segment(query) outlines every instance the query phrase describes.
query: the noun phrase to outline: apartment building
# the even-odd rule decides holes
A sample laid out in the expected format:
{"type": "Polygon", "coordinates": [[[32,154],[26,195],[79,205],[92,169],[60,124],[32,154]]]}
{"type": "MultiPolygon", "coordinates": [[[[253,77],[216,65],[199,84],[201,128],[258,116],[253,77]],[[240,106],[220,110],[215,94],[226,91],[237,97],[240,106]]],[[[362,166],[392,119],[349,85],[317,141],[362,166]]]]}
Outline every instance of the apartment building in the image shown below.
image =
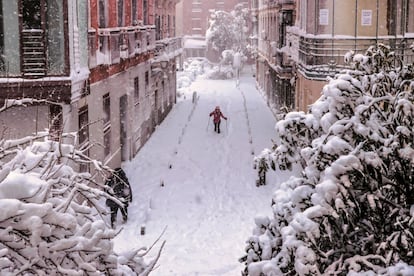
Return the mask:
{"type": "Polygon", "coordinates": [[[176,0],[163,1],[155,0],[90,0],[89,46],[90,91],[83,101],[81,109],[83,113],[87,113],[89,125],[87,127],[80,124],[80,128],[88,129],[89,135],[84,135],[89,139],[79,142],[99,144],[104,146],[91,148],[90,154],[100,160],[104,160],[113,167],[121,162],[132,158],[147,140],[175,103],[176,93],[175,78],[176,80],[175,59],[180,54],[181,44],[180,39],[175,37],[174,21],[176,0]]]}
{"type": "Polygon", "coordinates": [[[346,67],[343,57],[348,51],[352,50],[358,53],[364,53],[367,48],[378,43],[383,43],[391,46],[398,56],[408,63],[413,63],[414,59],[413,54],[409,49],[414,40],[414,4],[413,0],[316,0],[312,1],[304,0],[290,1],[286,0],[255,1],[255,16],[257,20],[257,46],[258,50],[257,73],[258,84],[275,113],[278,113],[283,106],[293,109],[305,111],[319,96],[328,76],[333,76],[346,67]]]}
{"type": "Polygon", "coordinates": [[[87,3],[83,2],[76,3],[62,0],[58,1],[35,0],[31,1],[16,0],[12,1],[1,0],[0,5],[0,104],[2,105],[9,99],[35,98],[44,102],[29,105],[25,107],[13,107],[0,114],[1,129],[3,138],[15,138],[43,131],[45,128],[58,129],[62,127],[66,130],[73,130],[70,120],[63,124],[63,118],[71,117],[73,104],[84,94],[88,78],[87,33],[87,3]]]}
{"type": "Polygon", "coordinates": [[[177,13],[177,34],[183,36],[183,57],[205,57],[207,46],[205,42],[205,33],[209,26],[209,21],[211,12],[217,10],[232,11],[236,4],[243,3],[249,8],[249,0],[182,0],[177,6],[176,15],[177,13]]]}
{"type": "Polygon", "coordinates": [[[295,11],[295,1],[291,0],[278,1],[274,0],[253,0],[252,5],[253,29],[252,44],[256,49],[256,78],[259,88],[263,93],[268,104],[276,114],[281,106],[294,106],[294,94],[292,88],[291,80],[293,76],[292,66],[289,60],[283,59],[282,50],[286,45],[286,33],[287,27],[294,25],[295,11]]]}
{"type": "MultiPolygon", "coordinates": [[[[121,162],[132,158],[148,139],[156,127],[168,113],[175,102],[176,94],[175,60],[181,53],[181,40],[175,36],[175,5],[178,0],[91,0],[87,1],[45,0],[26,1],[22,0],[8,1],[2,0],[0,6],[0,99],[3,103],[8,99],[35,98],[37,102],[26,107],[14,107],[0,114],[3,131],[7,137],[20,137],[48,128],[52,129],[56,135],[61,131],[78,133],[78,138],[75,142],[92,157],[114,167],[120,166],[121,162]]],[[[87,166],[81,170],[88,170],[87,166]]]]}

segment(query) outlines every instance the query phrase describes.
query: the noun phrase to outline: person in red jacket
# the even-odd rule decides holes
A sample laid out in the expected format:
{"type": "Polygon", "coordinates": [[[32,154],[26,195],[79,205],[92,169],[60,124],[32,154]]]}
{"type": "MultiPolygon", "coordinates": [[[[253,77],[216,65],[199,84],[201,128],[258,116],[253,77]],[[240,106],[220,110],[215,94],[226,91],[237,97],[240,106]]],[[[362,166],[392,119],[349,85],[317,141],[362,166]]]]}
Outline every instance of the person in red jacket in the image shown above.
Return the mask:
{"type": "Polygon", "coordinates": [[[213,116],[214,130],[215,132],[220,133],[220,126],[221,118],[227,120],[227,117],[224,116],[219,107],[220,106],[216,106],[215,110],[209,114],[210,117],[213,116]]]}

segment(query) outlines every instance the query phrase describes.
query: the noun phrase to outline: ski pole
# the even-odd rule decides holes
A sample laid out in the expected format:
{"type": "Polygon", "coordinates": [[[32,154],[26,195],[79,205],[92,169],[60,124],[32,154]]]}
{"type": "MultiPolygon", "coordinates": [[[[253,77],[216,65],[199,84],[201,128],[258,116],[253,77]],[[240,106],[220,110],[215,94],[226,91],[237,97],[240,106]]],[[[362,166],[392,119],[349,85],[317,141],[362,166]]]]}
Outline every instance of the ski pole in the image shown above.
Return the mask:
{"type": "Polygon", "coordinates": [[[206,131],[208,131],[209,126],[210,122],[210,118],[211,119],[209,116],[208,124],[206,128],[206,131]]]}

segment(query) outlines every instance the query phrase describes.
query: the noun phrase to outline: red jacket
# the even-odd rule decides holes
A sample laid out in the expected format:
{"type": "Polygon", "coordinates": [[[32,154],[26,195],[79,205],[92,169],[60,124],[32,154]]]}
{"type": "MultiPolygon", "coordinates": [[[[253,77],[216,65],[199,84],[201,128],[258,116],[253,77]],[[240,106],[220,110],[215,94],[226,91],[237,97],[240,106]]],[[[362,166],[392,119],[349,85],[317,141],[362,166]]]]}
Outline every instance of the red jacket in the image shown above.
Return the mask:
{"type": "Polygon", "coordinates": [[[227,120],[227,117],[224,116],[222,112],[218,109],[217,109],[212,112],[211,112],[209,116],[213,116],[213,121],[214,123],[218,123],[219,122],[221,117],[227,120]]]}

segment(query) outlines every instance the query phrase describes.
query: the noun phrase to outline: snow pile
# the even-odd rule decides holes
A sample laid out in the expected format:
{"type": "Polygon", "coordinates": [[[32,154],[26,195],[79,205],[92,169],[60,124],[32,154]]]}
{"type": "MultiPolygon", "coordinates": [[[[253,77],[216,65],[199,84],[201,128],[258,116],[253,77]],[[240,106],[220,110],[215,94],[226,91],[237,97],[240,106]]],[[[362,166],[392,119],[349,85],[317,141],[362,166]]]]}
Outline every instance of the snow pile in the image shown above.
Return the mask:
{"type": "Polygon", "coordinates": [[[273,218],[257,218],[253,235],[247,240],[246,255],[241,259],[245,264],[245,274],[253,275],[414,275],[414,150],[412,142],[414,138],[414,68],[398,62],[387,46],[372,47],[363,55],[350,53],[345,58],[352,68],[339,74],[324,87],[321,98],[311,106],[308,113],[293,112],[277,123],[276,130],[281,139],[280,144],[266,150],[256,158],[256,164],[277,169],[290,169],[294,163],[302,166],[302,175],[285,182],[275,192],[272,199],[273,218]]]}
{"type": "Polygon", "coordinates": [[[144,262],[145,249],[132,250],[121,255],[114,253],[112,240],[117,233],[108,227],[102,217],[106,212],[103,198],[109,197],[100,186],[109,170],[96,161],[90,159],[71,145],[48,140],[48,133],[16,140],[0,140],[0,275],[7,275],[123,275],[147,275],[154,266],[156,259],[148,264],[144,262]],[[94,165],[95,175],[75,171],[71,165],[77,165],[84,164],[94,165]]]}
{"type": "Polygon", "coordinates": [[[195,81],[197,77],[204,74],[209,71],[211,65],[207,59],[202,57],[196,57],[192,58],[187,58],[183,63],[183,71],[177,71],[177,79],[176,83],[177,93],[177,97],[180,98],[187,93],[191,93],[190,86],[195,81]]]}

